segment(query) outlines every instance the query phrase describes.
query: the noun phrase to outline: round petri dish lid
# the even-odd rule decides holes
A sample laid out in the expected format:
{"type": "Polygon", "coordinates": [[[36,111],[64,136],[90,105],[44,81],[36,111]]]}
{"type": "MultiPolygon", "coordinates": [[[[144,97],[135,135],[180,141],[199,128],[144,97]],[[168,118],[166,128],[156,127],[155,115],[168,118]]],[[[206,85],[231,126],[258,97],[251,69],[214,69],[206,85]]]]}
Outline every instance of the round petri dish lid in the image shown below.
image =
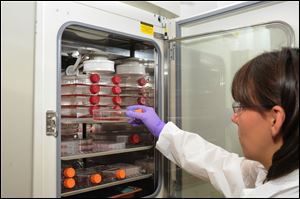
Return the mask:
{"type": "Polygon", "coordinates": [[[103,57],[100,56],[96,58],[96,59],[84,61],[83,64],[83,71],[86,72],[100,71],[101,72],[115,72],[114,67],[114,62],[106,59],[103,57]]]}
{"type": "Polygon", "coordinates": [[[117,70],[116,73],[119,74],[135,74],[144,75],[145,73],[145,65],[137,61],[129,61],[123,64],[117,65],[116,70],[117,70]]]}

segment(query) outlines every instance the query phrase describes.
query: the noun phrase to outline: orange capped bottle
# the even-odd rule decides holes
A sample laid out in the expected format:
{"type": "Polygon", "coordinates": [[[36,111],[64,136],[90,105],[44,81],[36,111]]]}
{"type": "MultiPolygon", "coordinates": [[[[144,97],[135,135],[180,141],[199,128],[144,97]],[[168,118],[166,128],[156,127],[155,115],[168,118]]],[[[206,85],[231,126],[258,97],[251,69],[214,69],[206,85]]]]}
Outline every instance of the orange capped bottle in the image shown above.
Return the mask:
{"type": "Polygon", "coordinates": [[[143,110],[141,109],[137,109],[133,111],[136,112],[143,113],[143,110]]]}
{"type": "Polygon", "coordinates": [[[63,184],[65,188],[70,189],[74,188],[76,183],[75,184],[75,179],[73,178],[66,178],[65,180],[64,178],[63,184]]]}
{"type": "Polygon", "coordinates": [[[102,178],[101,174],[96,172],[91,169],[82,169],[77,172],[78,185],[80,187],[87,187],[92,186],[98,184],[100,184],[102,182],[102,178]]]}
{"type": "Polygon", "coordinates": [[[90,177],[90,182],[93,184],[99,184],[102,180],[102,178],[100,174],[98,173],[94,174],[91,174],[90,177]]]}
{"type": "Polygon", "coordinates": [[[115,174],[117,179],[119,179],[120,180],[125,178],[126,176],[125,170],[123,169],[120,169],[116,170],[115,174]]]}
{"type": "Polygon", "coordinates": [[[66,178],[70,178],[74,177],[76,173],[75,169],[71,167],[68,167],[64,169],[63,172],[63,173],[66,178]]]}
{"type": "MultiPolygon", "coordinates": [[[[144,122],[140,121],[142,120],[136,119],[134,120],[136,124],[141,124],[144,122]]],[[[136,112],[143,113],[143,110],[141,109],[137,109],[133,111],[136,112]]],[[[132,135],[129,140],[130,142],[133,140],[131,139],[132,135]]]]}
{"type": "Polygon", "coordinates": [[[121,180],[126,178],[126,173],[124,169],[116,168],[112,168],[102,171],[103,177],[106,182],[110,182],[118,180],[121,180]]]}

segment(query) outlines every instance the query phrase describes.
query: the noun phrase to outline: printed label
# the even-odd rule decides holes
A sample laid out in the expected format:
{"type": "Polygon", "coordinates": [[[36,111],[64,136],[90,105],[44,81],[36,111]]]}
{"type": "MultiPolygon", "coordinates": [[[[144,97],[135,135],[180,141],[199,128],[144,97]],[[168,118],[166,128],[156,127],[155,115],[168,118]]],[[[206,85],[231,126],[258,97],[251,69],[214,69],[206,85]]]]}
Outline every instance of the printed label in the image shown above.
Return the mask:
{"type": "Polygon", "coordinates": [[[140,25],[140,29],[142,33],[148,34],[153,36],[154,34],[154,29],[153,25],[145,23],[146,22],[141,22],[140,25]]]}

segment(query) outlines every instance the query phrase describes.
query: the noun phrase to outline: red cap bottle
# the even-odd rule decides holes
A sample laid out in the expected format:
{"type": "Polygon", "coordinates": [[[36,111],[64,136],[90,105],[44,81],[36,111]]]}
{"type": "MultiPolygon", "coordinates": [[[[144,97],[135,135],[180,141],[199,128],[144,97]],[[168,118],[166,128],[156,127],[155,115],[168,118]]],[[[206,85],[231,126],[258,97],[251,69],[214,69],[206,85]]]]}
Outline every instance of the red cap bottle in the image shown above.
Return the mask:
{"type": "Polygon", "coordinates": [[[90,96],[89,101],[90,103],[94,105],[99,103],[100,101],[100,97],[98,96],[90,96]]]}
{"type": "Polygon", "coordinates": [[[136,144],[140,143],[141,139],[140,141],[140,136],[138,134],[134,133],[135,134],[132,134],[129,138],[130,143],[132,144],[136,144]]]}
{"type": "Polygon", "coordinates": [[[89,77],[91,82],[94,83],[98,83],[100,81],[100,77],[99,74],[94,73],[89,76],[91,77],[89,77]]]}
{"type": "Polygon", "coordinates": [[[121,77],[117,75],[116,75],[112,77],[112,80],[113,84],[120,84],[121,82],[121,77]]]}
{"type": "Polygon", "coordinates": [[[141,86],[143,86],[148,83],[146,79],[145,78],[142,78],[138,79],[138,84],[141,86]]]}
{"type": "Polygon", "coordinates": [[[90,85],[90,92],[93,94],[95,94],[99,92],[100,90],[100,86],[98,85],[92,84],[94,85],[90,85]]]}
{"type": "Polygon", "coordinates": [[[120,94],[122,90],[121,89],[119,86],[116,86],[112,87],[112,93],[115,94],[120,94]]]}
{"type": "Polygon", "coordinates": [[[138,104],[143,105],[147,104],[146,103],[146,99],[143,97],[139,97],[137,100],[138,104]]]}
{"type": "Polygon", "coordinates": [[[120,105],[122,102],[122,98],[118,96],[114,96],[112,99],[113,103],[116,105],[120,105]]]}

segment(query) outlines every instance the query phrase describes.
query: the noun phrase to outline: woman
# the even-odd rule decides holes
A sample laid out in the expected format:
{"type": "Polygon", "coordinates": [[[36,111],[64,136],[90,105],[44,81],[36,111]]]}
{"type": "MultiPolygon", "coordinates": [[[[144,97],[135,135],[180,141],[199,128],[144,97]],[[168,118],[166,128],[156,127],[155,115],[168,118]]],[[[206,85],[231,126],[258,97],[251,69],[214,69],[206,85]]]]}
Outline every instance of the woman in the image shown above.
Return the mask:
{"type": "Polygon", "coordinates": [[[133,118],[131,124],[136,125],[135,119],[141,120],[154,136],[158,137],[156,148],[169,159],[193,175],[210,182],[213,186],[227,197],[299,197],[299,48],[284,48],[280,51],[276,51],[260,55],[246,63],[235,75],[232,85],[232,95],[234,100],[232,120],[238,127],[239,140],[243,150],[244,157],[240,157],[206,141],[199,135],[181,130],[171,122],[165,123],[159,119],[153,108],[139,105],[128,107],[127,116],[133,118]],[[142,113],[133,111],[137,109],[143,109],[142,113]]]}

